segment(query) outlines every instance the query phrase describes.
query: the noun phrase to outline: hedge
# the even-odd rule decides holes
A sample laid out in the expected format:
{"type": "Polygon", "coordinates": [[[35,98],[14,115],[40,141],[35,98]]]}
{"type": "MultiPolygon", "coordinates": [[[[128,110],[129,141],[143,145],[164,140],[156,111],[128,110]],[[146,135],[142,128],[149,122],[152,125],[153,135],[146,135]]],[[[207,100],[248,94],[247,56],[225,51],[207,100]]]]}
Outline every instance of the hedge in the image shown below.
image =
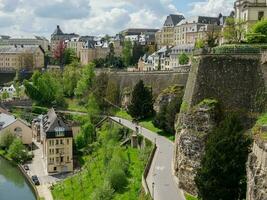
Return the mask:
{"type": "Polygon", "coordinates": [[[251,53],[253,54],[262,52],[260,51],[262,50],[266,50],[267,48],[267,44],[257,44],[251,45],[243,44],[233,44],[229,45],[224,45],[216,47],[212,49],[212,53],[217,54],[233,54],[231,53],[240,54],[251,53]]]}

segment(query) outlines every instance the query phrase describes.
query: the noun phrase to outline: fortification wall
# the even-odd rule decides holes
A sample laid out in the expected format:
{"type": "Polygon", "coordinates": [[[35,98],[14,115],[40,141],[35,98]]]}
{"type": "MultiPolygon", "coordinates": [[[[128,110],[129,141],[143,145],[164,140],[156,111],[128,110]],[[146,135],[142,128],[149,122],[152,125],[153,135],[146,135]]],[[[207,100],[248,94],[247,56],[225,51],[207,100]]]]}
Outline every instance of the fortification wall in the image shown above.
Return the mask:
{"type": "Polygon", "coordinates": [[[184,101],[188,106],[190,108],[197,104],[206,98],[213,98],[219,101],[223,109],[227,111],[241,110],[245,112],[260,112],[263,108],[265,94],[264,83],[262,67],[260,59],[260,55],[254,55],[202,55],[194,57],[185,92],[184,101]]]}
{"type": "Polygon", "coordinates": [[[163,90],[167,88],[168,86],[175,85],[185,86],[187,82],[188,77],[188,73],[170,72],[114,72],[109,73],[109,75],[111,80],[116,80],[118,83],[120,87],[120,91],[122,91],[126,88],[130,89],[129,90],[133,89],[136,84],[139,80],[143,80],[146,85],[151,86],[152,86],[153,90],[153,94],[156,96],[163,90]]]}

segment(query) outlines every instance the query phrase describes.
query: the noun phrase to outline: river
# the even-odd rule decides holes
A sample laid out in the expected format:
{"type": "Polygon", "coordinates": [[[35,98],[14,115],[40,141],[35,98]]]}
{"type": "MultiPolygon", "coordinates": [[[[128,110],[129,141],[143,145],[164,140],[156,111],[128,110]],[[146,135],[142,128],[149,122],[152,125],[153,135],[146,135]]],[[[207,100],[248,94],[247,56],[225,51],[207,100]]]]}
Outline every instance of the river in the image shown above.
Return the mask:
{"type": "Polygon", "coordinates": [[[4,159],[0,157],[0,200],[36,200],[35,196],[25,178],[16,166],[11,165],[9,162],[4,159]]]}

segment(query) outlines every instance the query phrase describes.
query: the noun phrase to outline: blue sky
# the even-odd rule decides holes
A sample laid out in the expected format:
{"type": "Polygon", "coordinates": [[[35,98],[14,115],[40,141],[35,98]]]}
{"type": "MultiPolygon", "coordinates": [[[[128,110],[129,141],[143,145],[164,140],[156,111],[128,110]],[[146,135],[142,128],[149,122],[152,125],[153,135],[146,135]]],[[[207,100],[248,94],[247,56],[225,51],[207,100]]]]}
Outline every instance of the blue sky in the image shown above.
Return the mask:
{"type": "Polygon", "coordinates": [[[168,14],[182,13],[187,17],[200,15],[209,16],[216,16],[221,12],[227,16],[233,8],[234,0],[0,0],[0,34],[9,35],[19,37],[23,36],[26,37],[36,35],[41,35],[49,38],[57,25],[61,25],[63,32],[75,32],[81,35],[95,35],[114,34],[126,28],[134,27],[139,28],[143,27],[156,28],[160,28],[168,14]]]}

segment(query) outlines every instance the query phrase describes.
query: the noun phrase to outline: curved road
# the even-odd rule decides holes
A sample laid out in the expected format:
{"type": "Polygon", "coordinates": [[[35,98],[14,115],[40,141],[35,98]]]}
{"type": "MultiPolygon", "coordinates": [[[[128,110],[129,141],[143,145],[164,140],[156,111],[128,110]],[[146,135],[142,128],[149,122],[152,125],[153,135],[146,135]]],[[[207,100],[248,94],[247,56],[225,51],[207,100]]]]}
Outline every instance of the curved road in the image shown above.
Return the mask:
{"type": "MultiPolygon", "coordinates": [[[[174,149],[174,144],[166,138],[140,126],[139,126],[139,133],[154,143],[156,141],[157,148],[147,179],[148,186],[150,191],[153,197],[154,192],[154,200],[185,200],[185,198],[182,190],[179,189],[174,179],[176,177],[171,173],[173,172],[172,168],[174,149]],[[154,189],[153,191],[152,184],[154,181],[154,189]]],[[[126,127],[135,131],[137,125],[128,120],[116,117],[109,117],[113,120],[121,124],[126,127]]]]}

